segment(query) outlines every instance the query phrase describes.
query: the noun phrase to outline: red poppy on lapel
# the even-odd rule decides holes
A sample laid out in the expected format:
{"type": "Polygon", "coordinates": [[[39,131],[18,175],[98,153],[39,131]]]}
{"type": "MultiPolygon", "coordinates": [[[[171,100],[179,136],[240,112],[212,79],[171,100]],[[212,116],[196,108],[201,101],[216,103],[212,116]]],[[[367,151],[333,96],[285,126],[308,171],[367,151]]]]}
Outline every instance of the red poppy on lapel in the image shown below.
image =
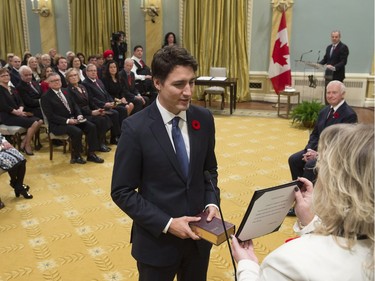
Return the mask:
{"type": "Polygon", "coordinates": [[[339,115],[336,111],[333,115],[333,118],[336,119],[340,116],[339,115]]]}
{"type": "Polygon", "coordinates": [[[64,95],[67,95],[67,92],[66,91],[62,91],[64,95]]]}
{"type": "Polygon", "coordinates": [[[195,130],[199,130],[201,126],[199,121],[195,120],[194,121],[193,119],[191,124],[193,129],[195,130]]]}

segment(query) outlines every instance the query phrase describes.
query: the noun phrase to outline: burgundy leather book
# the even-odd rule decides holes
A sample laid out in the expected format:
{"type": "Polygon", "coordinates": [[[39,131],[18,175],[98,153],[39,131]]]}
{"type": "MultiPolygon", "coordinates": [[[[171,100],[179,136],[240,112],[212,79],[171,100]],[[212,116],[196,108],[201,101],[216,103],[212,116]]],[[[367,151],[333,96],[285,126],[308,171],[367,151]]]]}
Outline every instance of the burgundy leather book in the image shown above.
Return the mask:
{"type": "MultiPolygon", "coordinates": [[[[207,222],[207,217],[208,213],[204,212],[198,214],[197,217],[201,217],[201,220],[197,222],[191,222],[190,225],[191,228],[197,235],[213,244],[218,245],[226,241],[226,236],[223,227],[222,220],[218,218],[214,217],[211,222],[207,222]]],[[[228,237],[230,237],[230,235],[235,233],[235,225],[228,222],[224,221],[228,237]]]]}

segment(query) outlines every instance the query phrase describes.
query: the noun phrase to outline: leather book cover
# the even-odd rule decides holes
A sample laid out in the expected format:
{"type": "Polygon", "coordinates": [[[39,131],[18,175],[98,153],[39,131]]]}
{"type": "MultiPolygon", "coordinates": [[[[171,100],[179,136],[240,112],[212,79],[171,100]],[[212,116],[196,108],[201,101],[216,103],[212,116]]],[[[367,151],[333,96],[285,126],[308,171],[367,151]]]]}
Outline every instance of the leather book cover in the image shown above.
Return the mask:
{"type": "MultiPolygon", "coordinates": [[[[197,235],[213,244],[218,245],[226,241],[226,236],[223,228],[223,224],[221,219],[214,217],[211,222],[207,222],[207,217],[208,213],[204,212],[198,214],[197,217],[201,217],[201,221],[189,223],[191,228],[197,235]]],[[[230,235],[235,233],[235,225],[228,222],[224,221],[228,237],[230,237],[230,235]]]]}

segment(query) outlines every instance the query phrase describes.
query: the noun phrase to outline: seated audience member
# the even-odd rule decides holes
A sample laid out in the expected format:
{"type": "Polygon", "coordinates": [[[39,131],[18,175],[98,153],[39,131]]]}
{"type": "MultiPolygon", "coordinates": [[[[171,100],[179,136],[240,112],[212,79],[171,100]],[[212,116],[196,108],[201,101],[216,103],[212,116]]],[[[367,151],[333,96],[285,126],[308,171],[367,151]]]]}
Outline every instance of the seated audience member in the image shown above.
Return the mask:
{"type": "Polygon", "coordinates": [[[71,68],[66,71],[66,76],[68,84],[68,92],[75,102],[79,107],[84,117],[91,122],[95,124],[98,136],[99,147],[99,151],[104,152],[109,152],[111,149],[105,145],[105,138],[106,132],[112,127],[112,123],[109,117],[105,114],[104,110],[102,110],[95,105],[89,95],[86,89],[83,85],[79,83],[79,78],[77,69],[71,68]]]}
{"type": "Polygon", "coordinates": [[[96,106],[100,108],[105,110],[107,115],[111,118],[112,124],[111,133],[111,137],[110,144],[117,144],[119,137],[121,133],[121,126],[122,122],[127,116],[127,112],[125,108],[120,106],[116,106],[114,101],[110,94],[106,90],[104,85],[101,80],[97,76],[97,71],[96,66],[92,64],[88,64],[86,70],[87,77],[82,83],[86,88],[89,94],[96,106]]]}
{"type": "Polygon", "coordinates": [[[82,66],[81,61],[78,57],[74,57],[72,60],[72,62],[70,67],[76,69],[78,73],[80,81],[79,79],[80,84],[85,78],[85,75],[84,77],[83,72],[81,66],[82,66]]]}
{"type": "Polygon", "coordinates": [[[135,85],[135,76],[133,72],[131,70],[133,66],[134,62],[131,58],[126,58],[124,64],[124,69],[119,72],[119,74],[120,82],[124,89],[123,90],[125,91],[124,95],[126,99],[134,104],[134,108],[133,112],[135,113],[141,110],[151,102],[147,96],[142,96],[139,92],[135,85]]]}
{"type": "Polygon", "coordinates": [[[76,57],[75,53],[72,51],[68,51],[67,53],[66,51],[66,56],[67,64],[70,65],[72,64],[72,61],[74,57],[76,57]]]}
{"type": "Polygon", "coordinates": [[[14,54],[12,53],[8,53],[7,56],[7,62],[4,66],[6,69],[7,67],[10,72],[12,68],[12,60],[14,56],[14,54]]]}
{"type": "MultiPolygon", "coordinates": [[[[329,104],[320,111],[317,122],[309,138],[309,141],[304,149],[290,156],[288,161],[291,173],[292,179],[295,180],[299,177],[304,177],[314,182],[316,177],[314,169],[316,161],[317,149],[320,135],[325,128],[334,124],[343,123],[357,123],[357,115],[353,109],[346,103],[344,98],[345,94],[345,87],[343,83],[335,80],[330,82],[327,86],[327,100],[329,104]]],[[[293,217],[294,213],[292,209],[289,214],[293,217]]]]}
{"type": "Polygon", "coordinates": [[[66,89],[61,89],[61,78],[57,73],[53,73],[48,77],[48,81],[50,89],[42,96],[41,101],[42,109],[49,123],[49,130],[56,135],[68,134],[71,139],[72,150],[70,163],[86,164],[86,161],[81,157],[82,147],[82,135],[85,133],[88,146],[87,161],[98,163],[103,163],[104,161],[95,154],[95,151],[99,150],[99,145],[97,135],[96,126],[88,120],[85,121],[81,112],[77,104],[73,100],[66,89]]]}
{"type": "Polygon", "coordinates": [[[177,44],[176,36],[173,32],[169,32],[165,35],[164,39],[164,43],[162,47],[168,46],[172,46],[177,44]]]}
{"type": "Polygon", "coordinates": [[[134,47],[133,57],[132,55],[131,59],[135,62],[133,66],[132,71],[134,73],[136,82],[136,86],[141,95],[145,95],[145,94],[149,95],[150,103],[151,103],[155,100],[157,95],[157,91],[154,86],[151,74],[151,69],[145,63],[142,59],[143,53],[143,47],[139,45],[134,47]]]}
{"type": "Polygon", "coordinates": [[[28,64],[28,60],[32,55],[29,51],[25,51],[27,52],[24,52],[23,57],[23,61],[22,59],[21,65],[26,65],[28,64]]]}
{"type": "Polygon", "coordinates": [[[296,202],[295,208],[298,219],[293,229],[302,236],[288,242],[269,254],[259,267],[252,240],[239,243],[236,238],[232,237],[232,246],[234,258],[238,263],[238,281],[253,280],[360,280],[374,280],[374,130],[373,126],[358,124],[337,124],[328,128],[322,132],[319,144],[319,157],[317,161],[318,176],[315,186],[305,178],[298,179],[304,184],[300,191],[297,187],[295,192],[296,202]]]}
{"type": "Polygon", "coordinates": [[[28,129],[26,135],[22,141],[20,148],[20,150],[28,155],[33,155],[32,149],[31,145],[33,137],[43,123],[43,121],[37,117],[33,116],[24,111],[24,106],[22,100],[16,92],[15,88],[7,86],[10,80],[10,76],[8,70],[5,68],[0,68],[0,118],[2,123],[8,126],[18,126],[23,127],[28,129]]]}
{"type": "Polygon", "coordinates": [[[32,57],[29,58],[27,62],[27,66],[29,66],[32,72],[32,79],[35,81],[39,82],[40,80],[41,70],[37,60],[37,58],[32,56],[32,57]]]}
{"type": "Polygon", "coordinates": [[[51,58],[49,54],[45,54],[41,55],[41,62],[40,66],[41,70],[42,70],[47,67],[52,66],[51,58]]]}
{"type": "Polygon", "coordinates": [[[41,72],[41,80],[39,82],[41,88],[43,93],[47,92],[49,88],[49,85],[47,81],[46,80],[50,74],[54,72],[52,67],[51,66],[44,68],[41,72]]]}
{"type": "Polygon", "coordinates": [[[42,90],[38,82],[32,80],[32,70],[27,66],[21,66],[19,71],[21,78],[21,80],[16,89],[22,100],[24,105],[24,111],[33,113],[33,115],[43,120],[43,118],[40,107],[40,99],[42,94],[42,90]]]}
{"type": "MultiPolygon", "coordinates": [[[[16,198],[21,195],[26,199],[31,199],[34,197],[28,192],[30,187],[24,184],[24,180],[26,171],[26,160],[21,153],[10,144],[5,138],[0,135],[0,168],[8,173],[10,177],[10,185],[14,190],[16,198]]],[[[0,209],[4,207],[4,204],[0,201],[0,209]]]]}
{"type": "Polygon", "coordinates": [[[116,61],[112,60],[107,62],[103,75],[103,79],[102,81],[105,87],[105,88],[112,97],[118,106],[123,106],[126,108],[127,112],[127,116],[130,116],[131,113],[134,108],[134,104],[132,103],[127,101],[126,98],[124,94],[125,92],[123,86],[120,82],[119,78],[118,65],[116,61]]]}
{"type": "Polygon", "coordinates": [[[104,67],[105,60],[103,56],[104,55],[98,54],[97,53],[96,58],[97,75],[99,79],[102,79],[102,74],[104,67]]]}
{"type": "Polygon", "coordinates": [[[61,56],[62,57],[57,58],[56,63],[56,73],[60,76],[62,85],[62,88],[66,88],[67,87],[67,83],[65,77],[65,73],[67,69],[68,65],[67,59],[66,58],[61,56]]]}
{"type": "Polygon", "coordinates": [[[21,80],[19,72],[19,68],[21,67],[21,61],[19,57],[18,56],[14,56],[11,63],[12,65],[12,67],[10,73],[11,78],[11,82],[14,87],[16,87],[20,81],[21,80]]]}
{"type": "Polygon", "coordinates": [[[51,48],[48,53],[49,57],[50,55],[51,61],[51,66],[54,67],[55,65],[54,66],[55,57],[57,53],[56,49],[55,48],[51,48]]]}
{"type": "Polygon", "coordinates": [[[81,68],[83,71],[86,67],[85,56],[83,53],[79,52],[75,55],[80,59],[81,63],[81,68]]]}
{"type": "Polygon", "coordinates": [[[114,52],[111,50],[106,50],[103,52],[104,64],[102,65],[106,65],[107,63],[108,62],[113,60],[114,58],[113,59],[114,55],[114,52]]]}

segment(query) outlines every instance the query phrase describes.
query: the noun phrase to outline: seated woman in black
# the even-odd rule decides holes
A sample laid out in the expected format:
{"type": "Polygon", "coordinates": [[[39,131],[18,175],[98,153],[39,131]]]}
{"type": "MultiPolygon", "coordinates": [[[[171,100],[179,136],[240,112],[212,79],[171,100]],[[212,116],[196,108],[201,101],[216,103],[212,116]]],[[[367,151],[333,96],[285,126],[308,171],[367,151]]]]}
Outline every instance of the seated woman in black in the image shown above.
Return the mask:
{"type": "Polygon", "coordinates": [[[127,113],[129,117],[134,108],[134,104],[132,102],[128,102],[125,97],[123,88],[120,82],[119,76],[119,72],[117,62],[113,60],[107,62],[105,66],[105,70],[103,73],[103,77],[102,81],[108,93],[112,96],[115,101],[117,105],[123,106],[127,109],[127,113]]]}
{"type": "Polygon", "coordinates": [[[27,113],[23,111],[24,107],[21,99],[18,95],[13,87],[9,87],[8,84],[10,80],[10,76],[8,70],[5,68],[0,68],[0,113],[1,123],[2,123],[8,126],[18,126],[22,127],[27,128],[27,133],[21,144],[21,151],[26,153],[28,155],[33,155],[32,149],[31,145],[33,137],[43,123],[42,120],[27,113]]]}

